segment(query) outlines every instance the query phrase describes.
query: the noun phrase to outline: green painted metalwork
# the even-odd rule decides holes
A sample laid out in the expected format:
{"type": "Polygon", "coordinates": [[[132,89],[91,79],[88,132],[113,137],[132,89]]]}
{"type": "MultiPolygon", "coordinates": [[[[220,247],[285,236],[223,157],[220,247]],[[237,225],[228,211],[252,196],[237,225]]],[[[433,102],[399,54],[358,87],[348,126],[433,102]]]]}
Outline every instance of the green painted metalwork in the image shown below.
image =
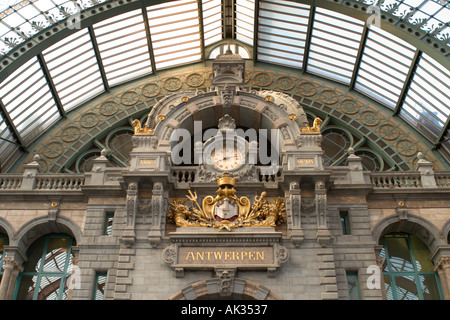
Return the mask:
{"type": "Polygon", "coordinates": [[[413,235],[407,234],[389,234],[382,238],[383,248],[380,255],[386,260],[383,266],[383,271],[387,296],[389,300],[443,299],[442,290],[439,277],[435,271],[433,271],[434,266],[429,259],[430,252],[423,242],[413,235]]]}
{"type": "Polygon", "coordinates": [[[73,238],[66,235],[50,234],[37,240],[29,249],[27,253],[28,260],[24,266],[24,271],[19,274],[17,281],[16,290],[14,294],[14,299],[39,300],[62,300],[66,299],[68,290],[67,279],[72,273],[72,260],[71,249],[73,242],[73,238]]]}

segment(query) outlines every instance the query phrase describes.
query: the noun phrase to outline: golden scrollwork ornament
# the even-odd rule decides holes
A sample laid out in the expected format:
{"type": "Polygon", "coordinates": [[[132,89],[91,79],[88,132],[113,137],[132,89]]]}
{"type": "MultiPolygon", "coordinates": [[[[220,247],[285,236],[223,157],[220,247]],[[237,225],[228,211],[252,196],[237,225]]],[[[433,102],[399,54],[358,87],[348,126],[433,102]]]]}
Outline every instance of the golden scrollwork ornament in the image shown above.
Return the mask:
{"type": "Polygon", "coordinates": [[[285,203],[280,197],[271,202],[265,199],[266,193],[262,192],[260,196],[255,196],[253,206],[246,196],[238,197],[234,188],[236,179],[225,173],[222,177],[217,177],[217,182],[219,187],[215,197],[209,195],[204,198],[200,207],[196,192],[189,191],[189,195],[185,196],[195,205],[190,209],[186,204],[186,199],[180,199],[176,198],[171,202],[168,217],[169,223],[174,223],[180,227],[207,227],[218,228],[219,231],[223,229],[231,231],[231,228],[244,227],[274,227],[284,221],[285,203]]]}

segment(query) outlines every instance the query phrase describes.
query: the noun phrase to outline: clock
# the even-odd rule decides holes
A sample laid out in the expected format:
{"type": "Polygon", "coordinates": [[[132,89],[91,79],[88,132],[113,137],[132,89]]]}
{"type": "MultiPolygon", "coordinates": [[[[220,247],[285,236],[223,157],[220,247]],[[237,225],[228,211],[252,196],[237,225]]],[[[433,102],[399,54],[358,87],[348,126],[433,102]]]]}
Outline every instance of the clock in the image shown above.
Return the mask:
{"type": "Polygon", "coordinates": [[[221,148],[214,150],[211,155],[211,162],[213,166],[217,169],[221,171],[233,171],[239,168],[245,163],[245,159],[241,152],[237,148],[225,146],[221,148]]]}

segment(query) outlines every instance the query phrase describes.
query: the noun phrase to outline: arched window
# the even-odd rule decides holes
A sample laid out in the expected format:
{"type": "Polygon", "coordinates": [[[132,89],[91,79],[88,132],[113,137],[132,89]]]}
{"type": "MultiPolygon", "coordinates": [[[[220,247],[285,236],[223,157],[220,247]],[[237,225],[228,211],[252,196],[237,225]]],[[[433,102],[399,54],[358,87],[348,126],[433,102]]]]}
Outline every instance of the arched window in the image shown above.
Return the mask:
{"type": "Polygon", "coordinates": [[[437,300],[442,299],[442,295],[439,278],[434,269],[433,263],[429,260],[430,252],[427,246],[417,237],[413,235],[404,233],[399,234],[395,233],[391,233],[382,237],[383,248],[380,255],[384,258],[383,272],[387,299],[392,300],[437,300]]]}
{"type": "Polygon", "coordinates": [[[14,297],[18,300],[63,300],[67,298],[67,280],[70,276],[72,272],[72,258],[71,249],[74,239],[68,235],[54,234],[50,234],[40,238],[33,243],[27,251],[27,260],[24,266],[24,270],[19,274],[14,297]]]}
{"type": "Polygon", "coordinates": [[[4,269],[4,265],[3,258],[5,253],[4,250],[4,246],[9,244],[9,240],[7,235],[4,233],[0,233],[0,279],[2,278],[4,269]]]}

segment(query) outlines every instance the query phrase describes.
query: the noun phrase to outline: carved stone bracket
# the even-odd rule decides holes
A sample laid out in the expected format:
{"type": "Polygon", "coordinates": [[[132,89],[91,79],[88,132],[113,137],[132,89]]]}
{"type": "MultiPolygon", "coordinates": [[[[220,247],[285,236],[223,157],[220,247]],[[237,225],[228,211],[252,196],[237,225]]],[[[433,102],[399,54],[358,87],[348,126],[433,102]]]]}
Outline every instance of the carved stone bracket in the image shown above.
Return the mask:
{"type": "Polygon", "coordinates": [[[233,288],[234,284],[234,281],[236,273],[236,269],[234,268],[217,268],[216,267],[215,272],[218,278],[218,292],[221,297],[229,297],[233,294],[234,290],[233,288]]]}

